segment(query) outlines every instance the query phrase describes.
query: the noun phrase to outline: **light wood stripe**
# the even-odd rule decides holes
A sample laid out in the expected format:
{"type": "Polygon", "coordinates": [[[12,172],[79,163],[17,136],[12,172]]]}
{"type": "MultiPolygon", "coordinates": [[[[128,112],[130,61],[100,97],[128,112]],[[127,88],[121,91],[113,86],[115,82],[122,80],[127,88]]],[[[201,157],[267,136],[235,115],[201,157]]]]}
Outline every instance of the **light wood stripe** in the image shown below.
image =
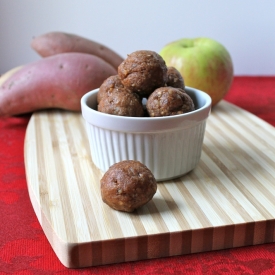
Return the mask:
{"type": "MultiPolygon", "coordinates": [[[[43,133],[43,129],[48,129],[48,127],[42,124],[44,123],[43,118],[41,120],[41,124],[36,126],[38,127],[35,129],[35,133],[36,139],[42,141],[41,144],[36,143],[38,155],[37,153],[37,162],[40,163],[45,163],[45,169],[39,171],[38,176],[38,191],[37,195],[39,199],[41,205],[44,210],[45,207],[45,215],[51,220],[48,194],[49,196],[48,185],[48,181],[47,177],[49,174],[49,170],[51,170],[49,166],[51,163],[47,157],[47,152],[48,154],[49,150],[47,150],[47,144],[45,144],[43,138],[42,139],[43,133]],[[39,154],[39,151],[43,151],[41,152],[39,154]]],[[[51,139],[50,134],[48,139],[45,140],[51,141],[51,139]]],[[[46,138],[47,136],[47,131],[45,134],[46,138]]],[[[51,143],[49,146],[51,147],[51,143]]]]}
{"type": "MultiPolygon", "coordinates": [[[[68,183],[65,177],[65,173],[67,172],[63,170],[64,157],[62,159],[60,144],[63,140],[59,141],[59,137],[55,131],[56,123],[50,123],[49,119],[50,118],[46,117],[48,124],[49,122],[49,127],[44,129],[49,129],[51,135],[51,140],[46,140],[42,134],[40,138],[44,150],[47,150],[47,148],[44,144],[44,142],[48,142],[51,144],[53,152],[52,153],[53,160],[49,158],[49,164],[50,170],[56,178],[56,182],[53,183],[49,182],[50,185],[55,184],[59,187],[60,200],[59,202],[62,208],[63,213],[63,217],[59,217],[66,223],[73,218],[73,208],[68,192],[68,183]],[[53,169],[50,168],[55,165],[55,168],[53,169]]],[[[70,227],[66,226],[66,230],[67,240],[69,241],[77,238],[77,232],[75,223],[72,223],[70,227]]],[[[47,206],[43,204],[42,209],[47,208],[47,206]]],[[[42,168],[38,170],[43,171],[42,168]]],[[[59,235],[62,237],[64,235],[59,235]]],[[[58,115],[57,118],[58,121],[58,115]]],[[[58,216],[57,219],[58,221],[58,216]]]]}
{"type": "Polygon", "coordinates": [[[60,199],[60,192],[59,187],[58,180],[56,176],[56,169],[54,157],[54,148],[51,142],[52,136],[50,130],[51,126],[47,118],[46,114],[42,116],[39,124],[37,124],[36,133],[36,139],[42,142],[38,148],[37,146],[37,153],[40,150],[44,150],[37,155],[41,158],[38,163],[45,162],[45,170],[39,170],[40,178],[39,182],[40,190],[40,197],[42,192],[47,194],[47,200],[41,202],[42,208],[45,209],[45,214],[51,222],[56,230],[58,235],[62,236],[66,241],[67,237],[67,234],[63,212],[64,212],[60,199]]]}
{"type": "Polygon", "coordinates": [[[74,171],[76,177],[76,181],[78,185],[79,193],[80,191],[81,202],[83,206],[85,217],[86,222],[87,220],[87,225],[94,239],[101,239],[100,233],[97,226],[94,223],[95,218],[97,213],[93,212],[95,211],[91,202],[89,195],[90,187],[89,185],[90,181],[90,177],[87,178],[86,174],[90,176],[93,174],[89,172],[90,164],[90,157],[87,153],[87,149],[89,153],[89,147],[84,147],[85,139],[82,138],[86,135],[84,131],[75,131],[75,129],[79,124],[78,120],[74,117],[66,115],[64,119],[68,122],[64,124],[64,129],[66,133],[68,140],[69,148],[73,163],[74,171]],[[78,150],[78,148],[85,148],[86,150],[78,150]],[[81,162],[78,160],[81,159],[81,162]]]}
{"type": "MultiPolygon", "coordinates": [[[[45,233],[61,262],[68,267],[80,267],[168,256],[270,242],[275,240],[275,148],[274,144],[275,132],[274,128],[251,114],[222,100],[214,109],[208,120],[201,158],[197,167],[191,172],[177,179],[159,183],[157,192],[152,201],[133,213],[121,213],[110,208],[102,202],[100,192],[100,179],[103,175],[92,162],[84,121],[79,113],[74,113],[57,110],[38,112],[33,115],[27,129],[25,141],[25,161],[28,186],[32,204],[45,233]]],[[[123,141],[116,146],[124,146],[123,141]]],[[[132,152],[136,156],[142,152],[132,152]]],[[[96,134],[102,135],[99,130],[96,134]]],[[[144,150],[149,150],[144,145],[144,150]]]]}
{"type": "MultiPolygon", "coordinates": [[[[31,155],[32,165],[32,173],[29,173],[28,172],[28,168],[26,165],[26,173],[28,173],[28,176],[28,183],[32,182],[39,182],[39,178],[38,159],[39,156],[37,152],[36,133],[36,126],[35,128],[36,123],[33,123],[28,125],[28,130],[29,136],[30,137],[25,139],[24,148],[24,158],[27,159],[29,155],[30,157],[31,155]],[[26,151],[25,148],[29,148],[26,151]]],[[[33,196],[31,197],[32,201],[32,204],[36,202],[39,207],[34,207],[38,219],[41,224],[42,220],[40,204],[41,206],[41,204],[39,192],[39,184],[37,184],[30,187],[32,188],[33,196]]],[[[35,121],[35,119],[33,116],[33,120],[35,121]]]]}

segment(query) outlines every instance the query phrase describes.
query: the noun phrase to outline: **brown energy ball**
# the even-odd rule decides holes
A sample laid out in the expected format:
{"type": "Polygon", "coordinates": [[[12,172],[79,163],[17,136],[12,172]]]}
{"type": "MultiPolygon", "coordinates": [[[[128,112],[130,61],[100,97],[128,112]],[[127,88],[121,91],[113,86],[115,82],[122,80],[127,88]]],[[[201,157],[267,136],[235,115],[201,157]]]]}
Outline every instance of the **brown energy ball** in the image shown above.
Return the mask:
{"type": "Polygon", "coordinates": [[[140,50],[129,54],[127,58],[119,65],[118,70],[118,74],[121,79],[122,84],[132,91],[137,93],[142,96],[147,97],[157,88],[164,86],[167,81],[167,67],[164,60],[160,55],[153,51],[144,50],[140,50]]]}
{"type": "Polygon", "coordinates": [[[150,117],[154,117],[167,116],[176,115],[186,113],[194,110],[195,109],[193,101],[189,95],[183,90],[179,88],[169,87],[162,87],[155,90],[150,96],[146,104],[147,110],[150,116],[150,117]]]}
{"type": "Polygon", "coordinates": [[[102,178],[100,182],[101,184],[101,192],[102,200],[108,205],[112,208],[120,211],[131,212],[140,207],[144,205],[152,199],[157,190],[157,183],[152,173],[145,165],[138,161],[130,160],[125,160],[112,165],[102,178]]]}
{"type": "Polygon", "coordinates": [[[118,75],[114,75],[109,77],[102,83],[102,84],[99,89],[97,97],[97,102],[99,103],[102,98],[106,93],[110,93],[114,90],[117,89],[124,88],[124,85],[122,84],[120,79],[118,75]]]}
{"type": "Polygon", "coordinates": [[[168,67],[167,74],[168,79],[167,80],[167,86],[169,86],[177,88],[185,89],[184,79],[183,78],[179,71],[174,67],[168,67]]]}
{"type": "Polygon", "coordinates": [[[139,96],[134,93],[130,92],[127,89],[123,88],[119,88],[121,89],[116,89],[114,90],[110,93],[105,94],[100,101],[98,105],[98,111],[114,115],[122,116],[141,117],[144,115],[144,111],[142,103],[139,97],[139,96]]]}

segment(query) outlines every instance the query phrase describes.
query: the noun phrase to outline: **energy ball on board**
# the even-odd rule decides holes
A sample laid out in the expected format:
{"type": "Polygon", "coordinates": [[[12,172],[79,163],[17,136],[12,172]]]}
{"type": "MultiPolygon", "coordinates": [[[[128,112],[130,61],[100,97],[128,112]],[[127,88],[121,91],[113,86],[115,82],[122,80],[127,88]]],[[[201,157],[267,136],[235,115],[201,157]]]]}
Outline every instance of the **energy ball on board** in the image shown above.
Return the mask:
{"type": "Polygon", "coordinates": [[[132,91],[137,93],[144,97],[148,97],[155,89],[166,85],[167,79],[167,67],[164,60],[160,55],[153,51],[144,50],[140,50],[132,53],[128,55],[126,59],[119,65],[118,70],[118,74],[121,79],[122,84],[132,91]]]}
{"type": "Polygon", "coordinates": [[[97,102],[99,103],[102,98],[106,93],[110,93],[115,90],[119,89],[124,88],[124,85],[122,84],[120,79],[118,75],[114,75],[109,77],[108,77],[102,84],[99,89],[97,96],[97,102]]]}
{"type": "Polygon", "coordinates": [[[184,80],[182,76],[178,70],[174,67],[168,67],[167,76],[168,77],[166,85],[169,86],[177,88],[180,88],[184,90],[185,88],[184,80]]]}
{"type": "Polygon", "coordinates": [[[121,116],[140,117],[144,116],[144,111],[143,106],[141,100],[137,94],[131,92],[124,88],[119,88],[121,89],[116,89],[114,90],[110,93],[105,94],[101,99],[98,105],[98,111],[109,114],[121,116]]]}
{"type": "Polygon", "coordinates": [[[102,199],[107,205],[116,210],[121,211],[128,212],[132,212],[136,209],[144,205],[150,201],[153,197],[157,190],[157,183],[153,174],[145,165],[138,161],[130,160],[126,160],[117,163],[111,166],[108,171],[104,174],[100,182],[101,184],[101,193],[102,199]]]}
{"type": "Polygon", "coordinates": [[[155,90],[150,96],[147,101],[146,105],[148,113],[149,113],[150,117],[156,117],[176,115],[186,113],[195,110],[193,101],[189,95],[183,90],[179,88],[169,87],[162,87],[155,90]]]}

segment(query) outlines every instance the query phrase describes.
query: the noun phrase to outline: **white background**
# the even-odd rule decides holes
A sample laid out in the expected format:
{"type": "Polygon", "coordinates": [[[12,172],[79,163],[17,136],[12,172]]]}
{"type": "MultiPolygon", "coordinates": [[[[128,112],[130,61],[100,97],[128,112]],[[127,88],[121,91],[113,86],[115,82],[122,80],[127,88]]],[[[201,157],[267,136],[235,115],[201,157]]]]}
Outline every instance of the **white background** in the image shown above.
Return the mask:
{"type": "Polygon", "coordinates": [[[108,0],[0,0],[0,74],[16,66],[34,61],[40,58],[30,47],[30,43],[33,37],[52,31],[63,31],[78,34],[106,45],[119,53],[123,57],[134,51],[144,49],[159,52],[164,45],[172,41],[185,37],[191,38],[203,36],[212,38],[223,44],[229,51],[233,60],[235,75],[275,75],[275,0],[232,0],[228,1],[214,0],[108,0]]]}

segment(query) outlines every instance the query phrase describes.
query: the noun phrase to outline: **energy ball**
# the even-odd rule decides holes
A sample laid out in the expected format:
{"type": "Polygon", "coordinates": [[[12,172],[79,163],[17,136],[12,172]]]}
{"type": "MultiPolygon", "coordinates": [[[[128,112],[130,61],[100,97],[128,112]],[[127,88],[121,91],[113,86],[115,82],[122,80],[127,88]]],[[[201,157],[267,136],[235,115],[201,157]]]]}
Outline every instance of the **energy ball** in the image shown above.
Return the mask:
{"type": "Polygon", "coordinates": [[[160,55],[153,51],[144,50],[140,50],[132,53],[128,55],[126,59],[119,65],[118,70],[118,74],[124,86],[134,92],[139,94],[143,97],[147,97],[157,88],[165,86],[167,79],[167,67],[164,60],[160,55]]]}
{"type": "Polygon", "coordinates": [[[167,74],[168,79],[167,80],[167,86],[170,86],[176,88],[180,88],[184,90],[185,88],[184,80],[182,76],[178,70],[174,67],[168,67],[167,74]]]}
{"type": "Polygon", "coordinates": [[[186,113],[194,110],[195,109],[193,101],[189,95],[183,90],[179,88],[169,87],[162,87],[157,89],[152,93],[148,99],[146,104],[147,110],[151,118],[152,117],[156,117],[176,115],[186,113]]]}
{"type": "Polygon", "coordinates": [[[101,99],[98,105],[98,111],[109,114],[121,116],[140,117],[144,116],[144,111],[142,103],[138,95],[135,95],[137,94],[131,92],[124,88],[119,88],[121,89],[116,89],[114,90],[110,93],[106,93],[101,99]]]}
{"type": "Polygon", "coordinates": [[[111,166],[108,171],[104,174],[100,182],[101,186],[101,192],[102,200],[113,209],[126,212],[132,212],[136,209],[144,205],[150,201],[153,197],[157,190],[157,183],[153,174],[145,165],[138,161],[130,160],[125,160],[117,163],[111,166]]]}
{"type": "Polygon", "coordinates": [[[124,85],[122,84],[120,79],[118,75],[114,75],[109,77],[108,77],[102,84],[99,89],[97,97],[97,102],[99,103],[103,96],[107,93],[112,93],[112,91],[119,89],[124,88],[124,85]]]}

